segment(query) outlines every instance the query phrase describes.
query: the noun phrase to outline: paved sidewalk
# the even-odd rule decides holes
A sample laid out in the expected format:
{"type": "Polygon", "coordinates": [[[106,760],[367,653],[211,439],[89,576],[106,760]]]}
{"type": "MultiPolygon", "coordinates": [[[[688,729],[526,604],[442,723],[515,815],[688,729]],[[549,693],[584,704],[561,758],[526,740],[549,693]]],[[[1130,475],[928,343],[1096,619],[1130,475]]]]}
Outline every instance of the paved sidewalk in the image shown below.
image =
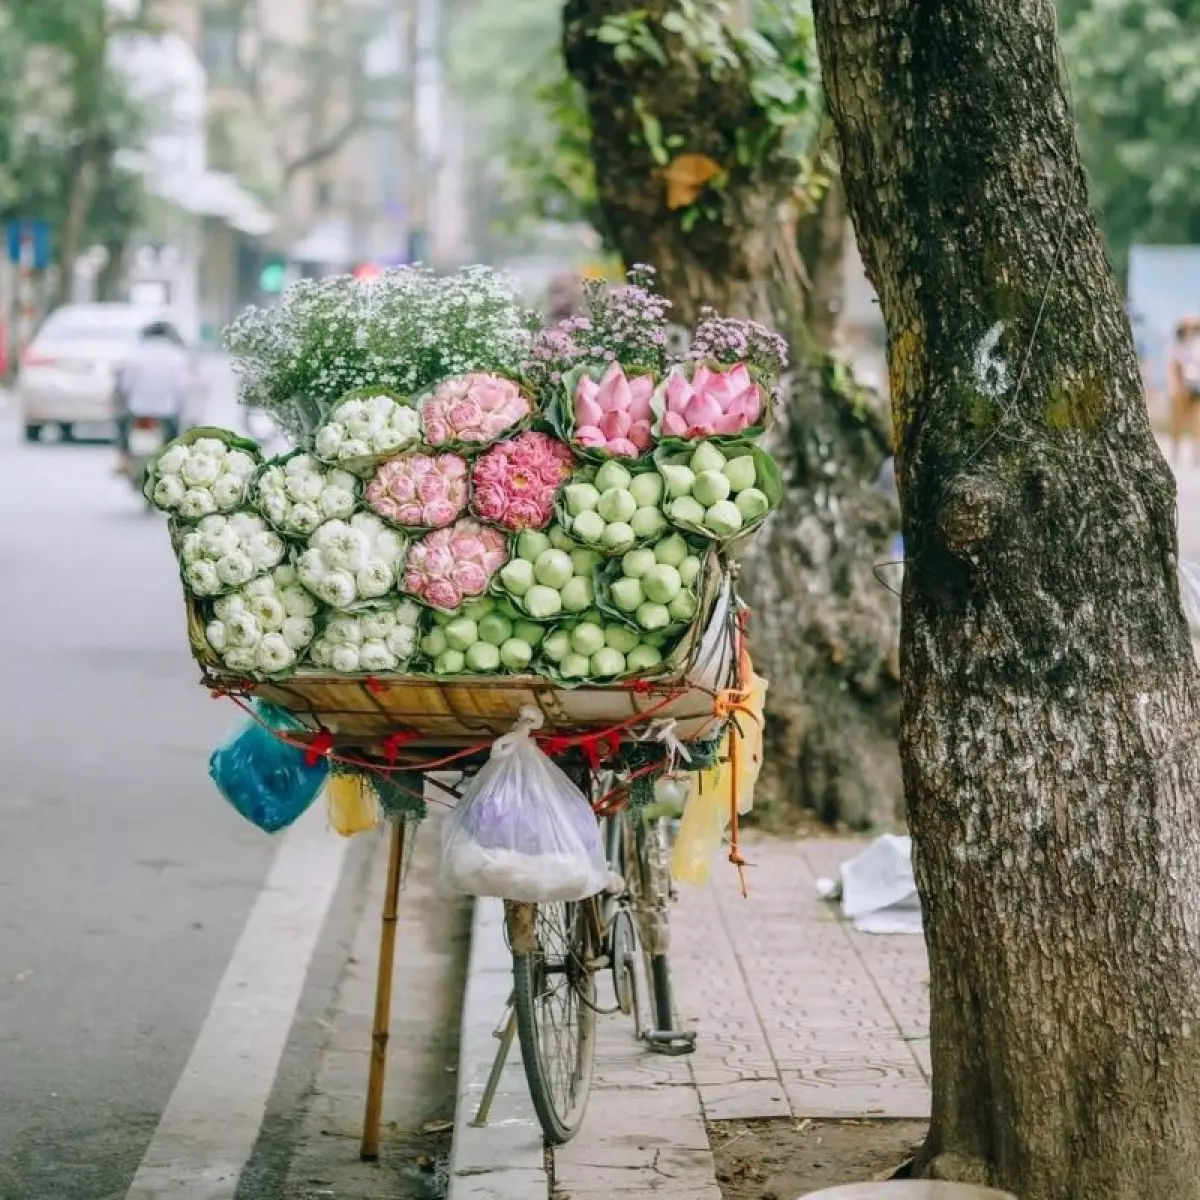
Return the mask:
{"type": "Polygon", "coordinates": [[[735,870],[718,860],[708,887],[684,890],[672,918],[672,963],[677,1005],[684,1023],[698,1032],[697,1052],[683,1059],[647,1054],[633,1042],[629,1021],[611,1016],[600,1022],[595,1082],[586,1121],[574,1142],[546,1156],[533,1121],[515,1046],[488,1130],[470,1126],[496,1044],[490,1033],[507,996],[508,958],[503,945],[498,904],[477,907],[463,1028],[459,1110],[449,1200],[487,1197],[491,1200],[596,1200],[644,1195],[676,1200],[721,1200],[703,1121],[739,1118],[919,1118],[929,1114],[926,964],[922,937],[857,934],[816,896],[815,881],[858,852],[863,843],[838,840],[790,841],[754,838],[748,841],[750,898],[741,899],[735,870]]]}

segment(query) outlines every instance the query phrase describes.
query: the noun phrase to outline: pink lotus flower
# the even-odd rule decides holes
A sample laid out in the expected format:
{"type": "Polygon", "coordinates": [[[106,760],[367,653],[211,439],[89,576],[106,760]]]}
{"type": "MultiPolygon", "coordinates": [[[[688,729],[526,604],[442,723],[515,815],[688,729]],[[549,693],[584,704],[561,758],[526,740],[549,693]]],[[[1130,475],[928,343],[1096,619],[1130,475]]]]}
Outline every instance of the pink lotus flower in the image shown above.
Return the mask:
{"type": "Polygon", "coordinates": [[[696,366],[689,379],[682,368],[674,368],[662,390],[663,410],[658,436],[694,439],[717,435],[734,436],[760,421],[763,411],[762,391],[745,364],[737,364],[726,371],[715,370],[703,365],[696,366]]]}
{"type": "Polygon", "coordinates": [[[651,430],[652,412],[651,402],[655,387],[654,379],[649,375],[627,376],[621,365],[615,361],[608,366],[599,383],[586,374],[580,377],[574,396],[575,433],[574,440],[586,449],[597,449],[622,457],[637,457],[650,448],[653,438],[651,430]],[[631,435],[632,428],[643,424],[636,439],[631,435]]]}
{"type": "Polygon", "coordinates": [[[434,530],[412,544],[409,549],[403,583],[403,591],[434,607],[450,611],[460,606],[465,599],[484,594],[492,577],[508,558],[507,536],[466,517],[452,526],[434,530]]]}
{"type": "Polygon", "coordinates": [[[493,441],[529,415],[531,409],[529,400],[514,382],[502,377],[478,372],[445,380],[422,401],[421,409],[425,440],[434,447],[452,442],[482,444],[493,441]]]}
{"type": "Polygon", "coordinates": [[[474,464],[473,479],[475,487],[471,510],[479,517],[509,530],[543,528],[552,519],[554,495],[571,473],[574,458],[565,444],[541,432],[528,432],[489,448],[474,464]]]}
{"type": "Polygon", "coordinates": [[[405,528],[440,528],[452,523],[465,508],[468,494],[467,466],[465,460],[454,454],[413,453],[388,460],[379,466],[365,490],[366,502],[381,517],[405,528]]]}

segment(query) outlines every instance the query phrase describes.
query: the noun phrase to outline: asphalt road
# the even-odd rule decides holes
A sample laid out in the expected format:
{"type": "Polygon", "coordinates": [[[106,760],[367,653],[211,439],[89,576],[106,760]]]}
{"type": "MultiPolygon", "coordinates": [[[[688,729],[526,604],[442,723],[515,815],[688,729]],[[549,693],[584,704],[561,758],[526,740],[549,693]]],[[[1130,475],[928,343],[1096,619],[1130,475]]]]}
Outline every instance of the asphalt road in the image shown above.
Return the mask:
{"type": "MultiPolygon", "coordinates": [[[[114,451],[107,447],[21,445],[12,413],[0,421],[0,1199],[11,1200],[122,1200],[189,1055],[278,845],[225,806],[206,777],[210,749],[236,722],[237,713],[201,690],[185,644],[178,579],[161,519],[146,514],[129,484],[110,474],[114,451]]],[[[209,419],[224,424],[233,409],[230,380],[221,369],[209,419]]]]}

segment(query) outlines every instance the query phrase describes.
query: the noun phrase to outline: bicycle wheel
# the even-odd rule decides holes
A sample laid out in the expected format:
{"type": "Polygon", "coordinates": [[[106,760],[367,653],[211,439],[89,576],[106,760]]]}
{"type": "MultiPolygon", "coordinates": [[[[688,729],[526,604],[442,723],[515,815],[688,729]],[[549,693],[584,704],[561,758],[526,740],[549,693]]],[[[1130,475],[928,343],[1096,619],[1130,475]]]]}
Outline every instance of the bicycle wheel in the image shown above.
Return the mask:
{"type": "Polygon", "coordinates": [[[589,909],[593,901],[538,905],[508,904],[510,938],[513,952],[514,998],[519,1045],[533,1105],[548,1144],[564,1145],[577,1131],[586,1110],[594,1063],[595,1039],[595,977],[591,967],[592,954],[589,909]]]}

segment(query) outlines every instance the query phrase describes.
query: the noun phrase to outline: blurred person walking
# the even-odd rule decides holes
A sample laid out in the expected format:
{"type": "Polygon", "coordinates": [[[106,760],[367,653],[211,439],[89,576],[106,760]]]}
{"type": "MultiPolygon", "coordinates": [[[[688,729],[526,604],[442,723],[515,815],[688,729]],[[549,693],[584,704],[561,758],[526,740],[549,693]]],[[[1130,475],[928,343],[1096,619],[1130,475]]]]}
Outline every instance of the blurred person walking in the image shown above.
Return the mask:
{"type": "Polygon", "coordinates": [[[1167,362],[1167,386],[1171,417],[1171,436],[1173,444],[1173,454],[1176,465],[1182,465],[1182,442],[1190,436],[1195,446],[1200,443],[1200,317],[1186,316],[1179,321],[1167,362]]]}

